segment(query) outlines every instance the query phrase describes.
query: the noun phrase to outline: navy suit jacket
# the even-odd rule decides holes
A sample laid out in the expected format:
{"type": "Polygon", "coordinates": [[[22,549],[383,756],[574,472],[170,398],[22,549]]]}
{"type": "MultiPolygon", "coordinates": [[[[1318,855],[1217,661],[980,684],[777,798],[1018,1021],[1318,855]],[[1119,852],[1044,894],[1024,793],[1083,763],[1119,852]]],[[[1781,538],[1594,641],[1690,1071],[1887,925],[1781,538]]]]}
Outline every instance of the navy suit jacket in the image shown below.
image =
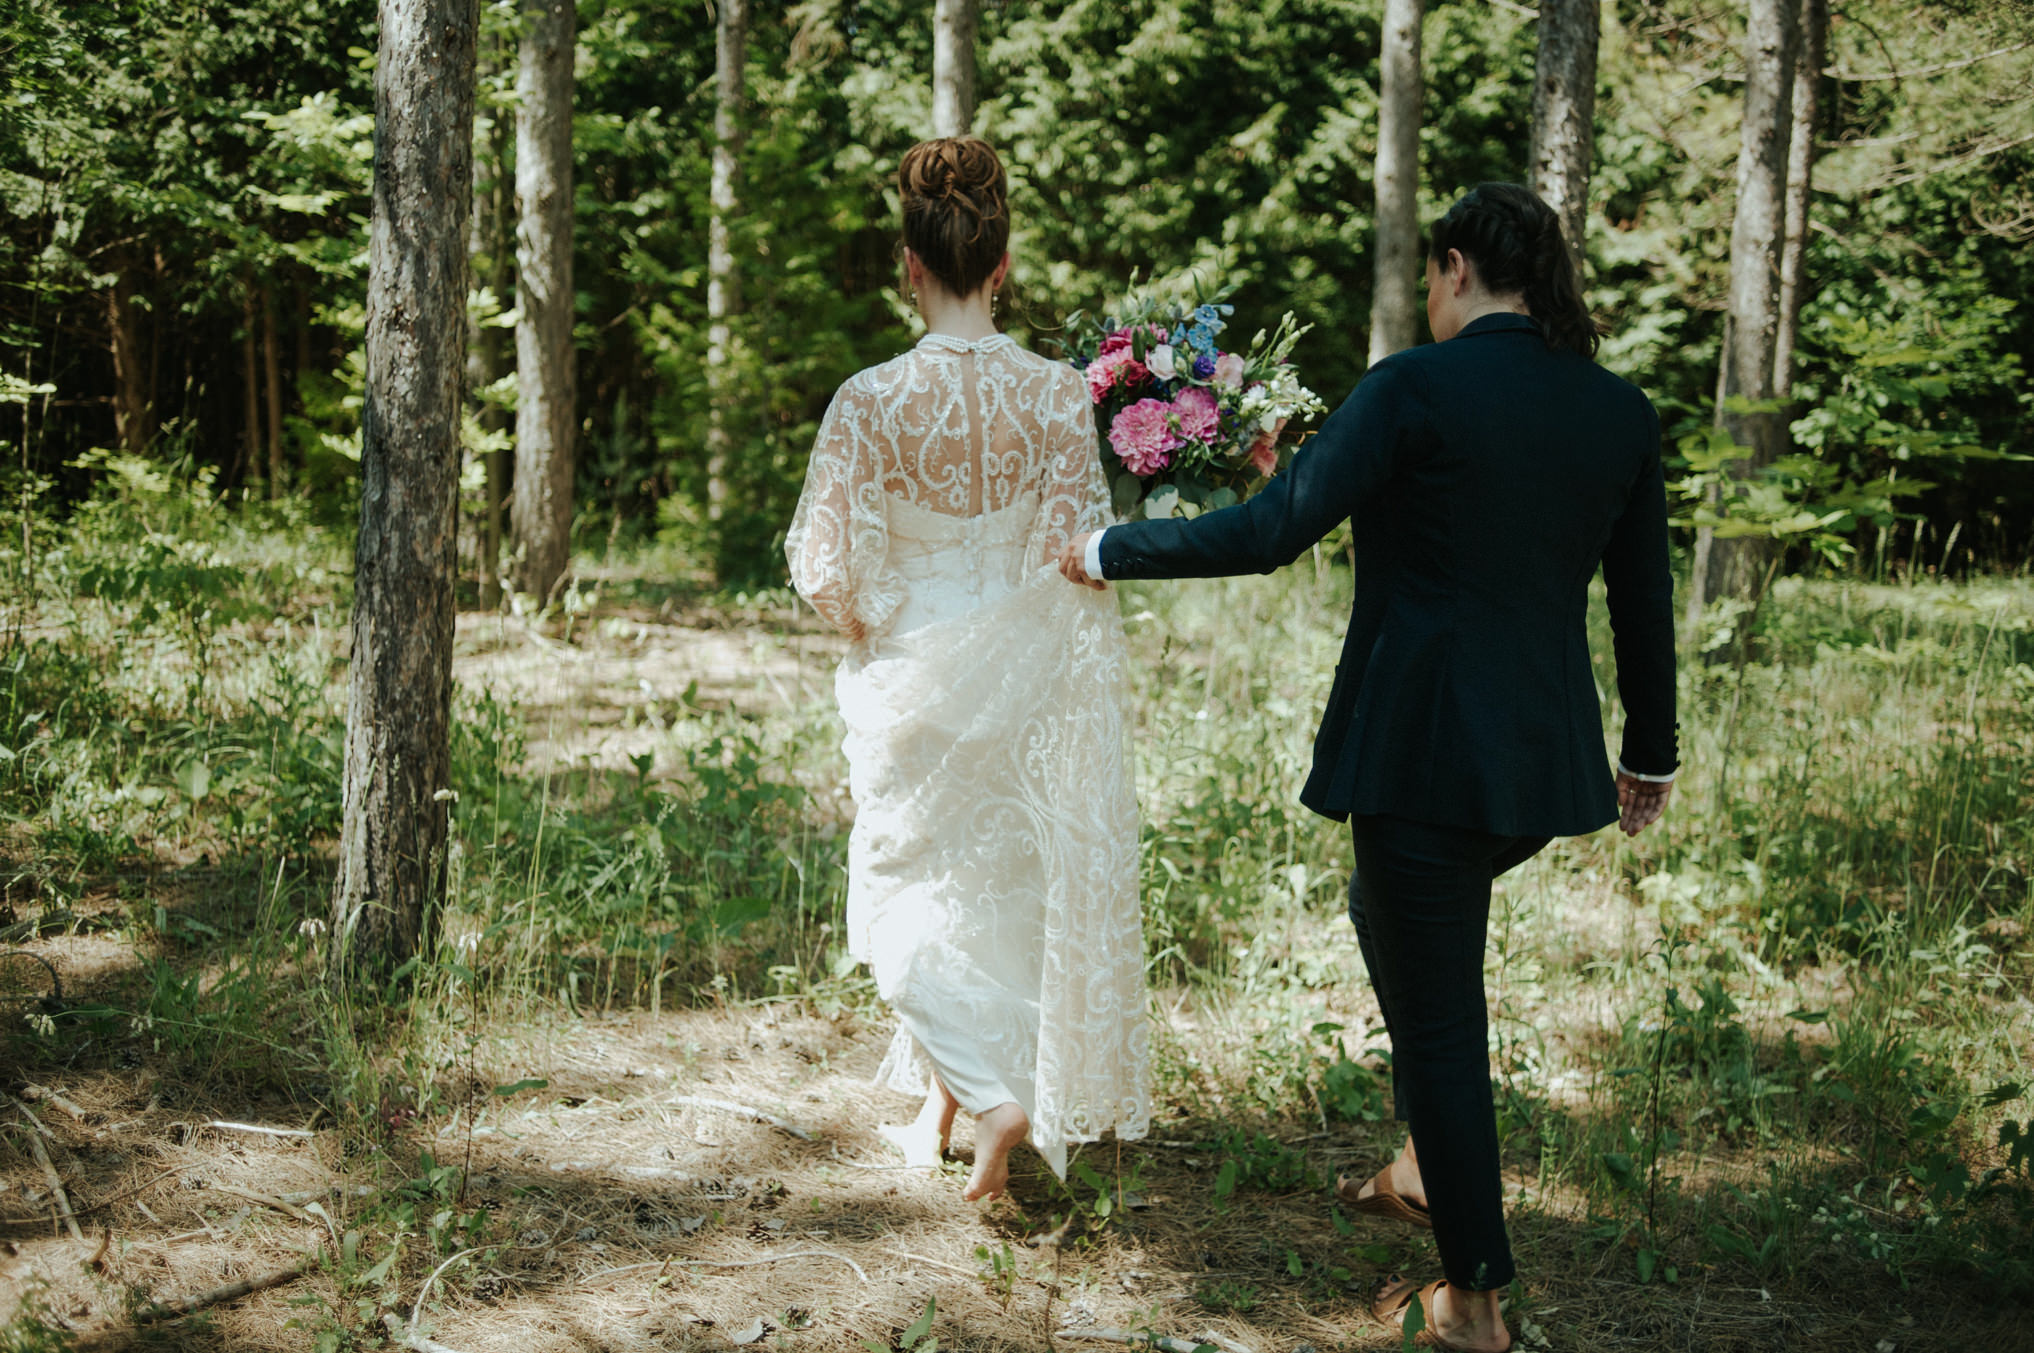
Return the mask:
{"type": "Polygon", "coordinates": [[[1578,355],[1550,347],[1535,320],[1509,313],[1479,317],[1451,340],[1410,349],[1378,362],[1285,471],[1248,502],[1193,518],[1136,522],[1109,529],[1100,547],[1105,578],[1145,579],[1269,572],[1294,560],[1344,518],[1353,523],[1355,602],[1301,802],[1322,815],[1385,814],[1521,837],[1583,834],[1616,820],[1617,807],[1586,638],[1587,588],[1600,563],[1608,591],[1619,692],[1625,713],[1621,760],[1631,772],[1664,775],[1677,768],[1674,625],[1658,415],[1640,389],[1578,355]]]}

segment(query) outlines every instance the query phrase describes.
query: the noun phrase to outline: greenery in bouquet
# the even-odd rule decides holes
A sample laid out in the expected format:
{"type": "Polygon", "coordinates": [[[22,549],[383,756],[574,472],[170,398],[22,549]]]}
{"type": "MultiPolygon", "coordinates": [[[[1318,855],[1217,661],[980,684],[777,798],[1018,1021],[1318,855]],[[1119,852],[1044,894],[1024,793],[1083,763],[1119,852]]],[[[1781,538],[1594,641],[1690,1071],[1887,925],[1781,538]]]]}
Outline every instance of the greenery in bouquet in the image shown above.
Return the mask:
{"type": "Polygon", "coordinates": [[[1219,342],[1233,311],[1226,289],[1188,303],[1134,295],[1111,313],[1099,317],[1077,312],[1066,323],[1068,359],[1084,376],[1095,410],[1099,452],[1117,514],[1125,519],[1218,509],[1246,499],[1289,463],[1292,445],[1282,437],[1289,424],[1318,415],[1326,405],[1301,383],[1288,357],[1307,329],[1288,312],[1270,334],[1260,330],[1243,350],[1224,349],[1219,342]]]}

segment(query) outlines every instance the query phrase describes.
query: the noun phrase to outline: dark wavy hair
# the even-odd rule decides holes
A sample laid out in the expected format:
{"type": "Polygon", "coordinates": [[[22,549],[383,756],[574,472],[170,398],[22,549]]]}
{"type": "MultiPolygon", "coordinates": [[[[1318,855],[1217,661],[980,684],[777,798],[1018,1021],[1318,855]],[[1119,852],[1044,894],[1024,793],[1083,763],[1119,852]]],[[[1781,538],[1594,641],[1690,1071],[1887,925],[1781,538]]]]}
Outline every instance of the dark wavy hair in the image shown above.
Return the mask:
{"type": "Polygon", "coordinates": [[[902,212],[902,239],[946,289],[959,298],[974,294],[993,274],[1007,248],[1010,230],[1006,174],[993,148],[977,137],[931,139],[912,146],[901,159],[898,175],[902,212]]]}
{"type": "Polygon", "coordinates": [[[1521,293],[1528,313],[1542,325],[1549,344],[1594,359],[1602,331],[1581,297],[1576,271],[1555,212],[1531,190],[1518,184],[1488,182],[1477,185],[1461,198],[1431,227],[1427,253],[1437,264],[1444,264],[1449,250],[1457,250],[1474,265],[1483,286],[1492,293],[1521,293]]]}

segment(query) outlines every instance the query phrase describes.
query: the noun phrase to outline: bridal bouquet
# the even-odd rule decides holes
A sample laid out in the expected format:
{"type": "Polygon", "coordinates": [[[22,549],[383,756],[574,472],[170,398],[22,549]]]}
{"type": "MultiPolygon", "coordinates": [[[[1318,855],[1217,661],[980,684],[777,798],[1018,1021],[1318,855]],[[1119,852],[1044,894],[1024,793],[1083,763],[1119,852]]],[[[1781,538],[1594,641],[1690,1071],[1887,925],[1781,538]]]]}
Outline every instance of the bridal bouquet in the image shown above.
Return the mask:
{"type": "Polygon", "coordinates": [[[1280,440],[1287,423],[1320,414],[1326,405],[1301,383],[1287,356],[1306,330],[1288,312],[1270,337],[1260,330],[1243,351],[1222,348],[1218,342],[1233,311],[1224,292],[1188,305],[1135,296],[1110,316],[1070,315],[1066,325],[1070,360],[1084,375],[1095,409],[1100,454],[1118,517],[1165,517],[1187,508],[1210,511],[1246,499],[1289,462],[1291,449],[1280,440]]]}

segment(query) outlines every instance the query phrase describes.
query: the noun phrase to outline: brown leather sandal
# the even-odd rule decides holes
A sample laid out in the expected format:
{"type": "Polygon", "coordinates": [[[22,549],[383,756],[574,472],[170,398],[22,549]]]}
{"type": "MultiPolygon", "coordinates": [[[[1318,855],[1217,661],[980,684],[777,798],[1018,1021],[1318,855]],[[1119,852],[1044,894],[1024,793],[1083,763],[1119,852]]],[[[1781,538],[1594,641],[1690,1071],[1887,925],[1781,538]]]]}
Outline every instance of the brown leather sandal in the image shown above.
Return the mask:
{"type": "MultiPolygon", "coordinates": [[[[1416,1300],[1422,1314],[1422,1327],[1412,1338],[1412,1346],[1462,1353],[1466,1351],[1442,1338],[1436,1330],[1434,1304],[1436,1294],[1446,1283],[1446,1279],[1438,1279],[1422,1287],[1398,1274],[1392,1274],[1386,1280],[1371,1305],[1372,1315],[1389,1329],[1402,1330],[1409,1310],[1416,1300]]],[[[1507,1352],[1514,1346],[1508,1341],[1507,1352]]]]}
{"type": "Polygon", "coordinates": [[[1358,1196],[1363,1185],[1345,1174],[1338,1177],[1335,1189],[1336,1197],[1353,1211],[1400,1221],[1431,1230],[1431,1217],[1426,1207],[1402,1196],[1391,1188],[1388,1180],[1389,1166],[1368,1180],[1372,1191],[1368,1196],[1358,1196]]]}

